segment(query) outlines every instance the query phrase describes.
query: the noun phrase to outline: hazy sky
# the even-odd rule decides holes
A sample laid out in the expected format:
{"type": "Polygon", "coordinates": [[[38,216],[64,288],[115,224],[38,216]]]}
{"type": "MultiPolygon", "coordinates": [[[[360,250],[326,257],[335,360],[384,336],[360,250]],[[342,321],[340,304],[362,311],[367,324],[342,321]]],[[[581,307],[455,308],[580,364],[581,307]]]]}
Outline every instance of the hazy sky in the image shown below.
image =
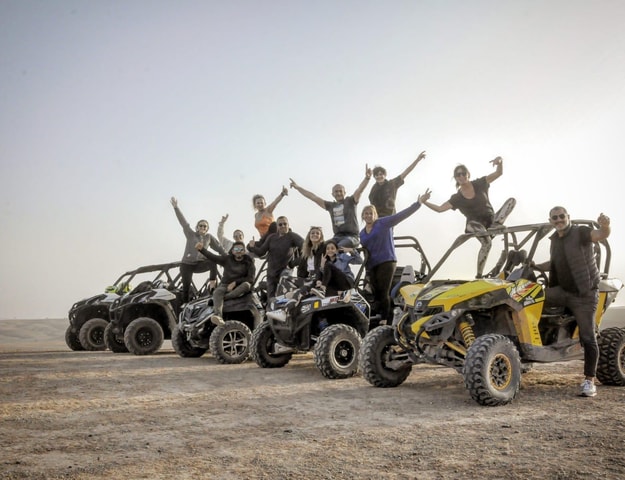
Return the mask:
{"type": "MultiPolygon", "coordinates": [[[[0,0],[0,318],[64,317],[74,301],[100,292],[123,272],[141,265],[180,260],[185,240],[168,200],[175,195],[190,223],[206,217],[214,235],[221,215],[231,214],[225,230],[243,229],[248,240],[255,234],[251,196],[261,192],[270,202],[290,179],[329,200],[333,183],[343,183],[351,194],[364,176],[365,165],[385,165],[391,178],[401,172],[424,149],[428,156],[408,177],[398,196],[398,207],[406,206],[429,186],[434,203],[443,203],[453,192],[452,170],[459,163],[466,163],[474,179],[493,171],[488,161],[500,154],[504,159],[504,175],[491,185],[490,198],[496,209],[510,195],[518,200],[508,225],[546,221],[550,206],[564,204],[574,218],[593,218],[603,211],[612,218],[613,275],[625,280],[625,219],[622,213],[625,105],[625,1],[458,1],[275,0],[255,1],[58,1],[0,0]]],[[[424,207],[397,228],[395,233],[417,235],[434,263],[465,226],[460,212],[436,213],[424,207]]],[[[292,228],[303,236],[310,225],[321,225],[330,233],[329,214],[292,189],[275,212],[289,216],[292,228]]],[[[367,205],[368,187],[359,206],[367,205]]]]}

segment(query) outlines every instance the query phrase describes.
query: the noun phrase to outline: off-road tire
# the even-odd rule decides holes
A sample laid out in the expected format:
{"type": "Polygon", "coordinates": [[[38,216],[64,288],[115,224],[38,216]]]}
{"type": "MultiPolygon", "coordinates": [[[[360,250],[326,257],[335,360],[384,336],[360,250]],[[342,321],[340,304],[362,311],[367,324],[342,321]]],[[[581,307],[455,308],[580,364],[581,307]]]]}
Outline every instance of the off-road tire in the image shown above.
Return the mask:
{"type": "Polygon", "coordinates": [[[313,351],[315,364],[325,378],[332,379],[339,379],[352,377],[358,372],[358,358],[362,339],[356,330],[351,326],[344,324],[335,324],[327,327],[321,332],[315,345],[313,351]]]}
{"type": "Polygon", "coordinates": [[[195,347],[190,344],[183,333],[179,330],[178,326],[175,326],[172,331],[171,336],[171,342],[173,347],[177,354],[181,357],[188,358],[193,358],[200,357],[209,349],[200,347],[195,347]]]}
{"type": "Polygon", "coordinates": [[[106,348],[110,350],[114,353],[127,353],[128,350],[124,342],[123,334],[120,335],[113,333],[113,325],[109,322],[104,332],[104,339],[106,348]]]}
{"type": "Polygon", "coordinates": [[[219,363],[226,364],[239,364],[244,362],[249,359],[251,353],[250,348],[252,333],[248,327],[242,322],[235,320],[228,320],[222,325],[216,326],[213,330],[209,339],[209,343],[211,354],[216,358],[219,363]]]}
{"type": "Polygon", "coordinates": [[[411,373],[412,367],[412,363],[405,363],[400,369],[392,369],[388,367],[388,362],[392,360],[393,351],[393,347],[397,346],[394,336],[394,327],[385,325],[374,328],[366,335],[362,342],[360,353],[360,370],[363,376],[371,385],[381,388],[397,387],[403,383],[411,373]]]}
{"type": "Polygon", "coordinates": [[[605,385],[625,386],[625,329],[616,327],[610,327],[601,331],[598,341],[599,345],[599,358],[596,376],[599,381],[605,385]]]}
{"type": "Polygon", "coordinates": [[[86,321],[79,331],[79,340],[84,350],[91,351],[101,351],[106,350],[106,345],[104,339],[104,332],[109,322],[102,318],[98,318],[96,317],[86,321]]]}
{"type": "Polygon", "coordinates": [[[251,345],[251,355],[255,362],[262,368],[281,368],[288,364],[292,357],[292,352],[282,353],[276,354],[272,352],[274,346],[277,342],[270,325],[267,321],[263,321],[255,328],[252,334],[251,345]]]}
{"type": "Polygon", "coordinates": [[[128,351],[136,355],[148,355],[154,353],[160,349],[164,340],[164,333],[161,327],[157,321],[148,317],[140,317],[130,322],[124,333],[124,342],[128,351]]]}
{"type": "Polygon", "coordinates": [[[81,344],[78,335],[72,331],[73,328],[71,324],[65,332],[65,341],[67,345],[71,350],[76,351],[84,351],[85,349],[81,344]]]}
{"type": "Polygon", "coordinates": [[[521,381],[521,365],[520,358],[517,348],[507,337],[497,334],[487,334],[477,338],[471,345],[467,351],[463,371],[465,385],[474,400],[478,403],[485,406],[498,406],[507,404],[513,401],[518,394],[521,381]]]}

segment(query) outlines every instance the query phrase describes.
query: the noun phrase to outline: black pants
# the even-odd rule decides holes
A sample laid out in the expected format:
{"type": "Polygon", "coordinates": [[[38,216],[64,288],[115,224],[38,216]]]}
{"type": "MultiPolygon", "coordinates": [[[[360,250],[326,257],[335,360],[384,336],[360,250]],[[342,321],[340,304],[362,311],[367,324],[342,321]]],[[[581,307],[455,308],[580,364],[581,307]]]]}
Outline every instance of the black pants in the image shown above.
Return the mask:
{"type": "Polygon", "coordinates": [[[326,288],[326,293],[329,295],[333,295],[340,291],[350,290],[354,284],[354,280],[342,271],[337,268],[334,264],[329,261],[325,263],[322,276],[322,283],[326,288]]]}
{"type": "Polygon", "coordinates": [[[381,315],[381,320],[387,320],[387,324],[391,325],[392,319],[392,305],[390,295],[392,281],[396,268],[396,261],[388,261],[374,266],[369,272],[370,280],[373,292],[377,313],[381,315]]]}
{"type": "Polygon", "coordinates": [[[215,280],[217,276],[216,264],[211,259],[193,264],[181,264],[180,269],[182,284],[182,303],[186,303],[191,300],[190,293],[193,273],[201,273],[210,271],[209,279],[215,280]]]}
{"type": "Polygon", "coordinates": [[[595,315],[599,297],[597,290],[591,291],[584,295],[579,295],[567,292],[558,286],[556,287],[550,287],[545,290],[545,307],[562,306],[570,309],[577,323],[579,330],[579,338],[584,350],[584,375],[588,377],[595,377],[599,355],[599,350],[596,335],[596,330],[595,315]]]}

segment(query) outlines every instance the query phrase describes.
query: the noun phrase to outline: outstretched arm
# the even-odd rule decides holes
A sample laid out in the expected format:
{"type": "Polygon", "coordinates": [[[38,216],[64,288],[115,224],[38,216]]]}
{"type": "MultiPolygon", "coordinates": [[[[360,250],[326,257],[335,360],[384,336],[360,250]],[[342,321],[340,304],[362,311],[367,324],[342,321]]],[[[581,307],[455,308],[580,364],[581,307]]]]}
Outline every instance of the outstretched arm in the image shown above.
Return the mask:
{"type": "Polygon", "coordinates": [[[219,241],[223,246],[224,242],[224,227],[225,223],[229,217],[229,214],[227,214],[223,216],[222,217],[218,224],[217,235],[217,237],[219,241]]]}
{"type": "Polygon", "coordinates": [[[316,195],[298,185],[294,180],[290,178],[290,187],[295,189],[304,196],[314,202],[321,207],[325,209],[325,201],[316,195]]]}
{"type": "Polygon", "coordinates": [[[602,212],[599,216],[597,221],[600,226],[600,229],[595,229],[591,231],[591,240],[594,242],[598,242],[604,240],[609,236],[611,231],[610,224],[610,219],[605,215],[602,212]]]}
{"type": "Polygon", "coordinates": [[[364,178],[354,193],[353,196],[355,202],[358,203],[361,196],[370,179],[372,175],[372,171],[368,166],[368,164],[366,164],[365,171],[365,176],[364,178]]]}
{"type": "Polygon", "coordinates": [[[288,195],[288,190],[287,188],[283,186],[281,192],[271,204],[266,207],[267,212],[271,214],[273,213],[273,211],[284,196],[288,195]]]}
{"type": "Polygon", "coordinates": [[[486,179],[489,184],[491,183],[498,178],[503,174],[503,162],[502,157],[499,156],[489,162],[490,163],[497,167],[496,168],[495,172],[492,173],[487,176],[486,179]]]}
{"type": "Polygon", "coordinates": [[[185,218],[178,206],[178,202],[176,198],[172,196],[170,202],[174,209],[174,211],[179,222],[186,234],[188,232],[193,232],[188,222],[185,218]]]}
{"type": "Polygon", "coordinates": [[[432,204],[434,203],[429,202],[431,192],[428,188],[425,193],[419,197],[419,202],[434,211],[441,213],[446,211],[452,208],[451,202],[447,201],[440,205],[432,204]]]}
{"type": "Polygon", "coordinates": [[[420,161],[424,159],[426,155],[426,151],[422,151],[416,159],[400,174],[401,179],[404,180],[407,175],[413,170],[420,161]]]}

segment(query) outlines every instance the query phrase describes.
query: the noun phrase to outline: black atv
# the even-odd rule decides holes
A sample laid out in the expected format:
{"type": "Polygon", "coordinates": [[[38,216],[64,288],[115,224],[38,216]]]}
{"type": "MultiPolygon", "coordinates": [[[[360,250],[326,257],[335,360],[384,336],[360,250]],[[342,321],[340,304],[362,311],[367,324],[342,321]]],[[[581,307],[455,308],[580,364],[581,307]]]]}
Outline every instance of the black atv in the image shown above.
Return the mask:
{"type": "MultiPolygon", "coordinates": [[[[178,270],[181,262],[163,264],[155,280],[142,282],[127,294],[115,300],[110,309],[110,321],[105,330],[104,335],[106,346],[115,353],[131,352],[136,355],[146,355],[154,353],[161,348],[163,341],[170,338],[182,305],[181,279],[178,270]]],[[[201,295],[208,287],[208,279],[199,291],[192,285],[192,294],[196,296],[201,295]]]]}
{"type": "Polygon", "coordinates": [[[104,332],[109,322],[109,311],[113,302],[131,290],[130,283],[139,279],[156,277],[153,281],[158,280],[164,268],[169,268],[172,264],[144,266],[124,273],[110,286],[106,288],[105,292],[79,301],[73,304],[68,314],[70,324],[65,333],[65,340],[69,348],[75,351],[85,350],[90,351],[96,351],[105,350],[104,332]]]}
{"type": "Polygon", "coordinates": [[[323,299],[309,295],[302,298],[294,308],[287,295],[280,294],[302,286],[296,277],[283,276],[280,280],[276,297],[268,305],[266,319],[252,332],[251,353],[258,366],[265,368],[279,368],[288,364],[293,354],[313,351],[316,366],[325,377],[330,379],[347,378],[356,374],[361,340],[369,329],[370,305],[356,289],[352,289],[348,296],[330,296],[323,299]]]}
{"type": "Polygon", "coordinates": [[[212,296],[205,296],[188,303],[180,314],[178,323],[172,330],[171,339],[174,350],[182,357],[200,357],[209,350],[214,357],[222,364],[235,364],[242,363],[250,357],[250,344],[252,332],[261,322],[264,314],[264,307],[260,300],[264,295],[263,287],[267,283],[258,281],[265,268],[264,262],[255,279],[256,288],[241,297],[225,300],[223,307],[223,313],[224,325],[215,326],[210,319],[213,314],[212,296]]]}

